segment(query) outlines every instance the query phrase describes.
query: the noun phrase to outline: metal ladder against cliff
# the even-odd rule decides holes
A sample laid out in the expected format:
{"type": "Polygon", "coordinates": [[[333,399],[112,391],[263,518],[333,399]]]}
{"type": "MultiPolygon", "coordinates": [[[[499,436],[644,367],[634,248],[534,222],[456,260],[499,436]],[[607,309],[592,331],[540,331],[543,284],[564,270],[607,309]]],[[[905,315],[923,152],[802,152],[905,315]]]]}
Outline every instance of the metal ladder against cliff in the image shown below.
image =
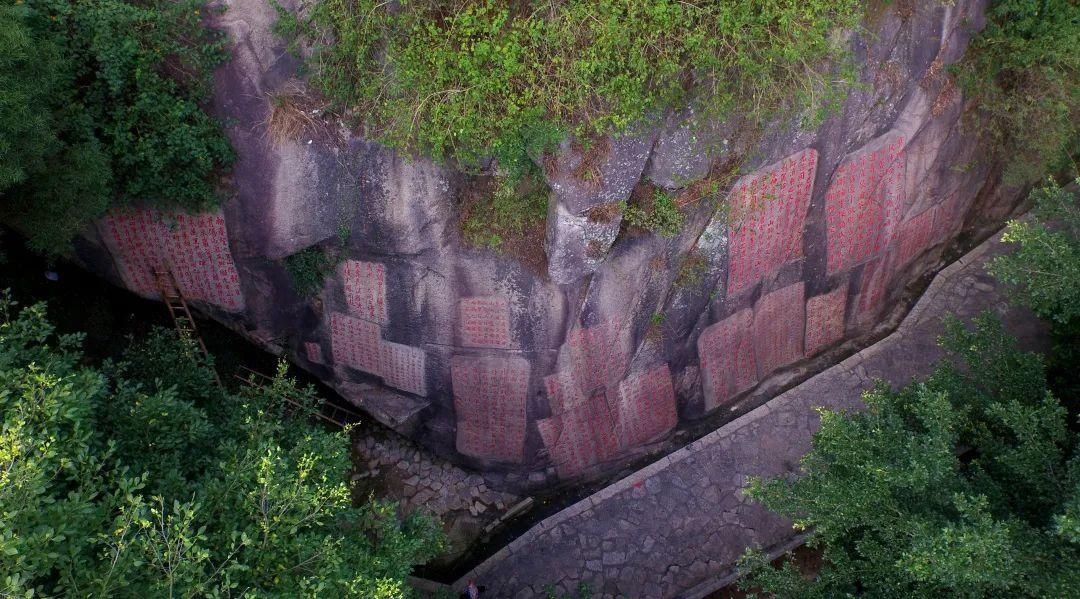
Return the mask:
{"type": "MultiPolygon", "coordinates": [[[[360,422],[361,414],[335,404],[322,398],[317,410],[310,412],[316,417],[343,430],[350,423],[360,422]]],[[[274,378],[245,366],[241,365],[234,377],[246,385],[256,388],[264,388],[273,382],[274,378]]],[[[309,409],[293,399],[287,396],[283,398],[290,408],[303,412],[309,409]]]]}
{"type": "MultiPolygon", "coordinates": [[[[187,304],[170,270],[156,270],[155,275],[161,295],[176,329],[181,338],[195,341],[203,355],[209,359],[209,353],[196,325],[195,321],[187,304]]],[[[222,382],[215,368],[212,370],[216,384],[221,388],[222,382]]]]}

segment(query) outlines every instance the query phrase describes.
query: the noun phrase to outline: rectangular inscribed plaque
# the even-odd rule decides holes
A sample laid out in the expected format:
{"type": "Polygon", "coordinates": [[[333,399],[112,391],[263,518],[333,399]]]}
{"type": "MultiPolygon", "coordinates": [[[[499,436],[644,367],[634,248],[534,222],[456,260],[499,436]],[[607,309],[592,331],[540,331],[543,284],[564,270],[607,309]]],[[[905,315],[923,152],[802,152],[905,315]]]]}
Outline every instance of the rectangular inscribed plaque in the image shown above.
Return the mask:
{"type": "Polygon", "coordinates": [[[620,339],[618,323],[608,322],[591,327],[574,329],[570,332],[567,339],[574,371],[574,378],[585,395],[590,395],[592,391],[601,386],[610,386],[622,378],[628,362],[628,358],[620,339]]]}
{"type": "Polygon", "coordinates": [[[305,349],[308,361],[317,364],[324,364],[323,354],[322,349],[320,344],[316,342],[305,342],[305,349]]]}
{"type": "Polygon", "coordinates": [[[891,255],[870,262],[865,266],[861,275],[860,286],[860,291],[857,303],[857,314],[859,319],[864,319],[875,315],[880,309],[882,300],[886,295],[888,283],[892,273],[890,266],[891,255]]]}
{"type": "Polygon", "coordinates": [[[172,272],[182,293],[188,298],[199,299],[234,312],[243,308],[243,304],[237,272],[229,250],[224,218],[219,214],[204,214],[190,215],[179,213],[164,217],[165,254],[172,272]]]}
{"type": "Polygon", "coordinates": [[[807,355],[812,355],[838,341],[844,336],[845,314],[847,295],[846,280],[840,287],[826,294],[809,298],[806,305],[806,318],[805,351],[807,355]]]}
{"type": "Polygon", "coordinates": [[[551,458],[561,478],[568,478],[581,473],[591,466],[613,457],[618,452],[618,441],[616,437],[613,417],[604,390],[598,390],[584,402],[567,411],[554,415],[541,429],[541,435],[547,444],[551,458]]]}
{"type": "Polygon", "coordinates": [[[486,459],[518,463],[523,460],[526,425],[526,405],[531,364],[525,359],[517,357],[483,356],[454,356],[451,360],[451,374],[457,425],[456,448],[463,454],[486,459]]]}
{"type": "Polygon", "coordinates": [[[677,423],[676,401],[669,368],[666,363],[643,372],[632,374],[620,383],[616,430],[620,445],[624,447],[631,447],[643,444],[671,430],[677,423]]]}
{"type": "Polygon", "coordinates": [[[193,215],[149,210],[116,211],[102,220],[99,228],[116,261],[119,272],[128,288],[146,297],[158,297],[160,293],[154,272],[167,270],[172,273],[179,291],[189,300],[207,302],[229,311],[242,311],[244,306],[238,273],[230,252],[224,218],[220,213],[205,213],[193,215]]]}
{"type": "Polygon", "coordinates": [[[754,324],[755,354],[759,374],[762,378],[772,371],[803,358],[804,310],[804,283],[800,282],[772,292],[762,297],[755,306],[754,324]]]}
{"type": "Polygon", "coordinates": [[[165,267],[164,243],[161,237],[163,230],[149,210],[137,211],[117,211],[102,219],[99,229],[113,255],[118,270],[125,284],[130,290],[147,297],[158,297],[160,293],[154,272],[165,267]]]}
{"type": "Polygon", "coordinates": [[[381,374],[385,384],[421,396],[426,396],[426,372],[425,368],[426,358],[424,351],[419,348],[386,341],[381,341],[383,356],[381,374]]]}
{"type": "Polygon", "coordinates": [[[385,266],[380,263],[346,260],[341,267],[345,296],[347,305],[351,314],[376,323],[384,324],[388,321],[386,299],[385,276],[385,266]]]}
{"type": "Polygon", "coordinates": [[[933,245],[935,215],[940,211],[937,206],[924,211],[903,223],[899,226],[894,244],[895,248],[894,267],[898,269],[906,265],[933,245]]]}
{"type": "Polygon", "coordinates": [[[459,301],[459,318],[461,329],[461,341],[463,346],[474,347],[511,348],[509,305],[508,299],[504,296],[482,296],[463,298],[459,301]]]}
{"type": "Polygon", "coordinates": [[[802,256],[802,245],[805,217],[809,207],[818,157],[816,150],[807,149],[743,178],[736,184],[729,197],[731,212],[731,233],[728,281],[728,294],[733,295],[753,286],[758,280],[775,272],[788,261],[802,256]]]}
{"type": "Polygon", "coordinates": [[[382,358],[381,341],[381,330],[378,324],[336,312],[331,314],[331,344],[335,363],[345,365],[375,375],[381,375],[382,358]]]}
{"type": "Polygon", "coordinates": [[[549,404],[553,413],[559,413],[571,410],[583,404],[588,396],[583,394],[574,378],[574,371],[561,371],[543,378],[544,387],[549,399],[549,404]]]}
{"type": "Polygon", "coordinates": [[[703,389],[707,411],[725,403],[737,394],[750,388],[758,382],[754,358],[753,335],[753,312],[749,309],[745,309],[729,317],[704,329],[697,342],[699,358],[703,375],[703,389]]]}
{"type": "Polygon", "coordinates": [[[557,445],[561,432],[561,420],[552,416],[551,418],[543,419],[537,421],[537,425],[540,436],[544,446],[548,448],[550,453],[551,449],[557,445]]]}
{"type": "Polygon", "coordinates": [[[895,133],[890,133],[869,143],[864,149],[849,155],[839,166],[826,193],[825,202],[827,246],[827,273],[831,275],[861,263],[883,251],[900,219],[904,201],[903,188],[905,157],[903,137],[895,133]]]}

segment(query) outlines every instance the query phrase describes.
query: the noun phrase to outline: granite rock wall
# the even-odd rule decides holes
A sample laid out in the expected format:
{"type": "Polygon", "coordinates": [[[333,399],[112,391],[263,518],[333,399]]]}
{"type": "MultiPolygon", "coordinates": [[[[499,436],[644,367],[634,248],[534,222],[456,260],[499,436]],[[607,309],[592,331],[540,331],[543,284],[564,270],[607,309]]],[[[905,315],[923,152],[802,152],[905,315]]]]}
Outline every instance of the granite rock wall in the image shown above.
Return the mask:
{"type": "Polygon", "coordinates": [[[675,432],[702,421],[720,422],[771,396],[778,388],[823,367],[889,325],[910,289],[937,267],[950,247],[999,225],[1017,204],[1020,189],[1002,187],[987,150],[974,143],[964,99],[944,68],[961,57],[972,33],[981,26],[984,0],[873,3],[863,32],[846,35],[861,77],[840,110],[811,131],[789,123],[751,134],[732,123],[700,124],[687,113],[672,113],[656,126],[641,126],[588,152],[568,141],[543,163],[551,190],[545,244],[546,272],[538,272],[513,255],[472,248],[462,242],[456,209],[470,180],[452,168],[405,157],[332,123],[304,138],[277,145],[265,133],[270,95],[293,84],[297,64],[269,32],[276,13],[266,0],[231,0],[217,23],[233,41],[233,60],[217,74],[216,111],[226,119],[239,159],[233,174],[234,195],[217,213],[190,216],[144,211],[114,214],[99,223],[78,250],[87,265],[141,295],[155,297],[151,270],[167,266],[193,305],[320,377],[378,420],[456,462],[542,484],[590,476],[675,442],[675,432]],[[652,187],[671,193],[687,216],[680,233],[672,239],[632,230],[622,222],[617,203],[652,187]],[[329,249],[343,260],[315,298],[298,296],[280,260],[313,245],[329,249]]]}

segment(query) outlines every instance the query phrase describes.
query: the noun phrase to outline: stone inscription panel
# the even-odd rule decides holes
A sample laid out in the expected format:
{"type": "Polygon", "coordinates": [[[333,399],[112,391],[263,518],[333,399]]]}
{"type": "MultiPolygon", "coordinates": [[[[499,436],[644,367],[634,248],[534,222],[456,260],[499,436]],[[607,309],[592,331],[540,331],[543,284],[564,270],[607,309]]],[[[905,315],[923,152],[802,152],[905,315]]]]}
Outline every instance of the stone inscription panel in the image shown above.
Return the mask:
{"type": "Polygon", "coordinates": [[[580,390],[574,379],[574,371],[563,371],[545,377],[543,381],[552,412],[558,414],[575,408],[584,403],[586,397],[580,390]]]}
{"type": "Polygon", "coordinates": [[[627,364],[628,358],[620,341],[618,323],[609,322],[591,327],[576,329],[570,332],[567,341],[570,349],[571,361],[575,374],[574,378],[587,396],[598,387],[611,385],[622,378],[627,364]]]}
{"type": "Polygon", "coordinates": [[[846,284],[826,294],[807,299],[806,310],[805,355],[812,355],[838,341],[844,336],[845,314],[847,298],[847,287],[846,284]]]}
{"type": "Polygon", "coordinates": [[[891,271],[889,264],[891,256],[887,256],[867,264],[862,273],[860,283],[860,291],[857,303],[857,315],[860,320],[877,314],[886,293],[891,271]]]}
{"type": "Polygon", "coordinates": [[[838,168],[826,193],[825,202],[827,246],[827,273],[831,274],[848,269],[877,255],[884,250],[900,218],[903,207],[903,185],[905,165],[904,141],[901,136],[891,133],[868,144],[867,148],[848,156],[838,168]]]}
{"type": "Polygon", "coordinates": [[[386,385],[421,396],[426,396],[426,355],[422,349],[392,342],[382,341],[382,360],[381,375],[386,385]]]}
{"type": "Polygon", "coordinates": [[[459,318],[461,329],[461,342],[463,346],[474,347],[511,348],[509,302],[505,296],[482,296],[461,299],[459,303],[459,318]]]}
{"type": "Polygon", "coordinates": [[[384,324],[388,322],[386,299],[385,274],[385,266],[380,263],[347,260],[342,264],[341,269],[345,295],[347,305],[351,314],[376,323],[384,324]]]}
{"type": "Polygon", "coordinates": [[[160,294],[154,272],[166,266],[164,251],[163,229],[149,210],[129,212],[115,212],[101,221],[102,235],[112,250],[121,276],[129,289],[143,296],[156,296],[160,294]]]}
{"type": "Polygon", "coordinates": [[[305,350],[308,361],[317,364],[324,364],[323,352],[320,344],[316,342],[304,342],[305,350]]]}
{"type": "Polygon", "coordinates": [[[755,354],[759,375],[763,377],[775,370],[803,358],[804,308],[804,283],[800,282],[772,292],[762,297],[755,306],[754,326],[755,354]]]}
{"type": "Polygon", "coordinates": [[[895,244],[894,268],[901,268],[909,263],[933,245],[934,241],[934,221],[939,210],[939,206],[926,210],[901,224],[898,229],[895,244]]]}
{"type": "Polygon", "coordinates": [[[617,410],[617,436],[621,446],[630,447],[640,445],[669,431],[677,425],[676,401],[670,371],[667,364],[662,364],[649,370],[629,376],[620,383],[617,410]]]}
{"type": "Polygon", "coordinates": [[[451,375],[457,424],[456,448],[463,454],[485,459],[519,463],[523,460],[526,425],[526,407],[530,370],[530,363],[525,358],[488,356],[479,357],[455,356],[451,360],[451,375]]]}
{"type": "Polygon", "coordinates": [[[542,422],[541,435],[545,440],[552,460],[560,477],[567,478],[580,474],[591,466],[615,456],[619,445],[616,435],[614,421],[605,391],[599,390],[587,399],[574,407],[542,422]]]}
{"type": "Polygon", "coordinates": [[[745,309],[727,318],[706,328],[698,338],[698,351],[703,377],[704,393],[707,411],[725,403],[734,396],[757,383],[757,373],[754,358],[753,335],[753,312],[749,309],[745,309]]]}
{"type": "Polygon", "coordinates": [[[339,313],[331,313],[331,344],[335,363],[342,364],[377,376],[381,375],[382,357],[382,348],[381,331],[378,324],[339,313]]]}
{"type": "Polygon", "coordinates": [[[220,213],[206,213],[194,215],[179,213],[161,213],[150,210],[115,212],[101,221],[101,234],[112,251],[122,278],[129,289],[147,297],[160,296],[154,271],[167,270],[172,273],[180,292],[189,300],[203,301],[233,312],[243,310],[244,304],[237,271],[230,252],[224,218],[220,213]]]}
{"type": "Polygon", "coordinates": [[[206,301],[232,311],[243,309],[243,303],[238,274],[229,249],[224,219],[220,214],[201,214],[195,215],[175,214],[175,227],[166,226],[166,255],[178,285],[185,296],[206,301]]]}
{"type": "Polygon", "coordinates": [[[774,273],[788,261],[802,256],[803,234],[805,219],[809,206],[816,169],[818,155],[815,149],[807,149],[740,180],[732,191],[730,198],[732,229],[730,247],[730,263],[728,277],[728,293],[733,295],[753,286],[761,278],[774,273]]]}
{"type": "Polygon", "coordinates": [[[554,418],[548,418],[537,421],[537,427],[543,443],[545,447],[549,448],[549,453],[552,453],[558,442],[561,434],[561,420],[554,418]]]}

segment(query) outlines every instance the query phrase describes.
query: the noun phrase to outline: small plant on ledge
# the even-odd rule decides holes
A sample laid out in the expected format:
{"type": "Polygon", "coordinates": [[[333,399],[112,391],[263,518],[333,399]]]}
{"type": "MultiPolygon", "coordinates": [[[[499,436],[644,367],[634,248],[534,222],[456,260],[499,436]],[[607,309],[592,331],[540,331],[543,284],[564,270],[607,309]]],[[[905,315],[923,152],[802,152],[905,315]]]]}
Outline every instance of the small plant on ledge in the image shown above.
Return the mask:
{"type": "Polygon", "coordinates": [[[312,246],[290,255],[284,259],[283,264],[291,279],[296,292],[302,297],[307,298],[318,294],[322,288],[325,280],[341,260],[341,254],[337,252],[331,253],[318,246],[312,246]]]}
{"type": "Polygon", "coordinates": [[[624,219],[628,224],[665,237],[673,237],[679,233],[684,221],[684,216],[680,211],[674,199],[661,189],[656,189],[650,201],[645,202],[630,204],[623,203],[624,219]]]}

